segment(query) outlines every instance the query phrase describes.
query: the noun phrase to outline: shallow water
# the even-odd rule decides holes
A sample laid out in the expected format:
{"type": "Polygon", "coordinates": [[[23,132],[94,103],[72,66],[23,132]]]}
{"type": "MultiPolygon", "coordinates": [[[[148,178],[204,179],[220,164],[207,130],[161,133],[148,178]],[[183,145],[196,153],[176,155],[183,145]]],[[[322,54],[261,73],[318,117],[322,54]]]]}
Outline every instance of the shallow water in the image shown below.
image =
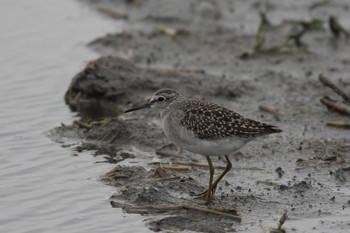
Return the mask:
{"type": "Polygon", "coordinates": [[[91,152],[80,153],[77,157],[72,149],[62,147],[48,138],[45,133],[62,122],[69,125],[77,116],[69,111],[63,100],[63,96],[73,76],[82,69],[86,62],[99,56],[86,48],[86,44],[97,37],[117,30],[121,25],[100,15],[80,2],[72,0],[41,0],[21,1],[3,0],[0,9],[0,60],[1,64],[0,93],[0,121],[1,125],[0,138],[0,232],[131,232],[146,232],[142,216],[123,214],[121,210],[111,208],[108,198],[116,190],[98,181],[99,176],[114,166],[96,162],[104,159],[91,156],[91,152]]]}

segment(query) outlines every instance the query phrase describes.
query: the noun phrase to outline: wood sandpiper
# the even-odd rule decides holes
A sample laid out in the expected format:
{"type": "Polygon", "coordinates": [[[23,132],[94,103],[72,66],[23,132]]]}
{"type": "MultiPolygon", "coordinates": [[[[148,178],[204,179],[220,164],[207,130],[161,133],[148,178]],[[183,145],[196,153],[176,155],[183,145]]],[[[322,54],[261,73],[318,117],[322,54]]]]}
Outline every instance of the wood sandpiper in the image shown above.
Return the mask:
{"type": "Polygon", "coordinates": [[[233,167],[228,155],[238,151],[242,147],[256,137],[282,132],[282,130],[277,127],[246,118],[233,111],[215,104],[192,98],[185,97],[175,90],[174,89],[161,89],[155,92],[149,102],[137,107],[125,111],[125,113],[151,107],[159,110],[163,129],[165,134],[170,141],[179,147],[194,153],[202,154],[206,157],[209,167],[210,176],[208,189],[201,193],[195,195],[199,197],[206,197],[206,205],[210,204],[212,200],[212,196],[219,182],[227,173],[233,167]],[[224,170],[215,181],[213,180],[214,174],[214,167],[209,156],[221,156],[224,155],[227,162],[224,170]]]}

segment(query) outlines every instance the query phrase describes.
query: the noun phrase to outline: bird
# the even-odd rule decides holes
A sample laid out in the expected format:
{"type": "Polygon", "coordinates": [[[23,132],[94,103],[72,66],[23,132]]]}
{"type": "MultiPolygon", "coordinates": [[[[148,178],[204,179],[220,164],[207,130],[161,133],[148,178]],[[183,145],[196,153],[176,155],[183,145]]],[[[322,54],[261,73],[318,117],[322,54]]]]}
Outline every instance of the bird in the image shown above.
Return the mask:
{"type": "Polygon", "coordinates": [[[208,205],[212,203],[213,195],[218,184],[227,173],[231,170],[232,166],[229,156],[235,153],[246,144],[256,138],[261,136],[283,132],[278,127],[246,118],[231,110],[214,103],[205,101],[199,99],[186,97],[174,89],[166,88],[162,88],[154,93],[148,102],[125,111],[125,113],[143,109],[152,108],[160,111],[161,124],[166,137],[175,145],[188,151],[205,156],[207,160],[209,169],[209,184],[207,189],[203,192],[194,195],[198,197],[207,199],[204,204],[208,205]],[[215,169],[211,160],[211,156],[224,156],[226,160],[226,165],[224,170],[214,182],[214,175],[215,169]]]}

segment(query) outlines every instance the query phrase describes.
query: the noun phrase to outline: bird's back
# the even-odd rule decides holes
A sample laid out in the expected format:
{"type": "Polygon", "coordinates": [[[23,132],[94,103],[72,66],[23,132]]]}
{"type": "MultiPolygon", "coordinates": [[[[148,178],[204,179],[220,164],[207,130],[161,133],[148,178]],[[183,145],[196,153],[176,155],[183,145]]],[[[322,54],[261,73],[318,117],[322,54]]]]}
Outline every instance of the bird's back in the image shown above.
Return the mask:
{"type": "Polygon", "coordinates": [[[234,136],[243,137],[252,137],[282,132],[282,130],[274,126],[246,118],[235,112],[226,108],[220,106],[214,103],[207,102],[196,99],[187,99],[179,103],[176,103],[176,108],[182,109],[182,117],[180,120],[180,124],[186,128],[194,132],[197,137],[201,139],[222,139],[234,136]]]}

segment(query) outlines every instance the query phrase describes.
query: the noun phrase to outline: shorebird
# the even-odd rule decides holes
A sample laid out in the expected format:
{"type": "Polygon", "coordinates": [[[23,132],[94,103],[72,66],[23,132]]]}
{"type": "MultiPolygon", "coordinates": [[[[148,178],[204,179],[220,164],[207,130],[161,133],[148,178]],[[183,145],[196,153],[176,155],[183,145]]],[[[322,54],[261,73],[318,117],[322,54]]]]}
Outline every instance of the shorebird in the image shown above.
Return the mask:
{"type": "Polygon", "coordinates": [[[206,156],[210,172],[208,189],[201,193],[194,195],[196,196],[206,198],[205,204],[208,205],[212,202],[212,196],[218,184],[232,167],[229,155],[236,152],[247,143],[258,137],[275,133],[283,132],[278,127],[246,118],[233,111],[213,103],[200,100],[193,98],[188,98],[173,89],[164,88],[156,91],[148,102],[140,106],[135,107],[125,111],[125,113],[147,108],[154,108],[159,110],[162,124],[163,131],[168,139],[177,146],[186,150],[206,156]],[[224,170],[214,182],[214,167],[210,158],[212,156],[225,156],[226,162],[226,166],[224,170]]]}

